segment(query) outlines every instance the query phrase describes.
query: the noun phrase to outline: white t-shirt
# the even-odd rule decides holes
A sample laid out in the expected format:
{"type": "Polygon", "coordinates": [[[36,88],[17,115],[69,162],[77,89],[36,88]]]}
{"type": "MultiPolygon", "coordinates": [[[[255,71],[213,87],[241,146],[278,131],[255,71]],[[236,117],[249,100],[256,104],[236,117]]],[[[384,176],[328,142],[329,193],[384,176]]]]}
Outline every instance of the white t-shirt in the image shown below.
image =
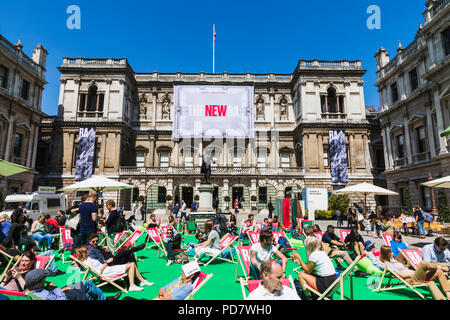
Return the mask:
{"type": "Polygon", "coordinates": [[[262,284],[259,285],[259,286],[248,295],[247,300],[301,300],[297,293],[292,289],[291,288],[286,286],[282,286],[281,290],[277,291],[273,294],[268,291],[264,288],[262,284]]]}
{"type": "Polygon", "coordinates": [[[250,251],[251,251],[255,252],[257,263],[258,263],[257,267],[259,268],[261,263],[265,261],[270,259],[272,255],[273,254],[279,250],[274,246],[272,244],[263,249],[260,243],[256,243],[251,246],[250,251]]]}
{"type": "Polygon", "coordinates": [[[312,252],[309,257],[309,261],[311,261],[315,263],[314,269],[314,273],[319,276],[324,277],[332,275],[336,273],[334,266],[331,260],[324,251],[320,250],[319,250],[312,252]]]}

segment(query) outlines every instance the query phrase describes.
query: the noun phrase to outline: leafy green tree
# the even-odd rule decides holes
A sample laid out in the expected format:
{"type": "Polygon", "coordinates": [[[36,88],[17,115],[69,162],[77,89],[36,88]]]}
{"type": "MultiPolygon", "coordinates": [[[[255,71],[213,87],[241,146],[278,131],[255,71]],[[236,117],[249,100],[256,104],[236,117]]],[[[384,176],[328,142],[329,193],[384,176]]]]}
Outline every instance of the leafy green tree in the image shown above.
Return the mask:
{"type": "Polygon", "coordinates": [[[441,222],[450,222],[450,211],[447,199],[447,195],[445,190],[441,188],[440,188],[438,192],[438,217],[441,222]]]}
{"type": "Polygon", "coordinates": [[[340,195],[332,194],[329,198],[328,205],[329,203],[328,210],[330,210],[334,213],[335,211],[339,209],[343,215],[347,213],[349,206],[350,202],[350,198],[346,195],[340,195]]]}
{"type": "Polygon", "coordinates": [[[408,214],[412,214],[413,208],[412,202],[410,194],[409,189],[410,188],[406,187],[403,192],[403,201],[402,205],[403,209],[407,210],[408,214]]]}

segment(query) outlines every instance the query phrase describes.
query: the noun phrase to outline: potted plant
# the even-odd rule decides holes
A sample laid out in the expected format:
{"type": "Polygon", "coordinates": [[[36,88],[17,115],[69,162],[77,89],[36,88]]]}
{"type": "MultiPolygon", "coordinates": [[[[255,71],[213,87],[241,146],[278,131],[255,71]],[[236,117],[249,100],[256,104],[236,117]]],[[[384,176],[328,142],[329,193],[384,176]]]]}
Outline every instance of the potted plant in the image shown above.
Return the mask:
{"type": "Polygon", "coordinates": [[[231,198],[229,198],[231,197],[227,195],[224,197],[225,209],[227,211],[229,211],[229,203],[231,198]]]}
{"type": "Polygon", "coordinates": [[[166,209],[170,211],[172,210],[172,196],[169,194],[167,194],[165,198],[166,202],[166,209]]]}
{"type": "Polygon", "coordinates": [[[256,195],[251,195],[251,207],[252,211],[256,211],[257,209],[256,205],[257,197],[256,195]]]}

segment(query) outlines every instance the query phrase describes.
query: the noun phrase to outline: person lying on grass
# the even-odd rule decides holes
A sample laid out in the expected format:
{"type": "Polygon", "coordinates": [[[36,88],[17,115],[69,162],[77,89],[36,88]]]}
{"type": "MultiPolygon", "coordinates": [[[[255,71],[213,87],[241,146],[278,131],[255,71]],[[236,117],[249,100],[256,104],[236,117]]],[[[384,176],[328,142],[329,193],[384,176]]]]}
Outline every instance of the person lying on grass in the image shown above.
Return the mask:
{"type": "Polygon", "coordinates": [[[194,287],[194,283],[200,274],[200,268],[197,262],[193,261],[182,266],[181,277],[176,279],[159,290],[157,298],[154,300],[183,300],[193,291],[194,287]]]}

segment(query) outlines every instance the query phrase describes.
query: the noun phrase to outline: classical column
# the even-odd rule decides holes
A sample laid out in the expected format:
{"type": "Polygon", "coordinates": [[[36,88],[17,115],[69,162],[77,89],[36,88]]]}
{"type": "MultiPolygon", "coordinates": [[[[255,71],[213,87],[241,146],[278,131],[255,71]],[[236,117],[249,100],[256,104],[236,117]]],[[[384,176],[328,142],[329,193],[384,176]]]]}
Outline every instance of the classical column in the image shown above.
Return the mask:
{"type": "Polygon", "coordinates": [[[447,145],[446,138],[440,136],[440,133],[444,131],[443,115],[442,110],[442,106],[441,106],[439,93],[437,89],[435,89],[434,92],[434,101],[436,109],[437,127],[438,136],[439,140],[439,151],[438,153],[439,155],[448,153],[447,149],[447,145]]]}
{"type": "Polygon", "coordinates": [[[406,147],[407,160],[408,164],[412,164],[412,155],[411,144],[409,128],[409,124],[407,119],[405,119],[404,122],[404,127],[405,139],[404,144],[406,147]]]}
{"type": "Polygon", "coordinates": [[[110,94],[110,90],[112,82],[110,79],[106,80],[106,88],[104,100],[103,112],[103,116],[104,118],[108,118],[109,116],[109,108],[110,94]]]}
{"type": "Polygon", "coordinates": [[[33,131],[33,125],[31,122],[30,130],[28,134],[28,145],[27,150],[26,165],[27,167],[31,167],[31,163],[33,147],[33,142],[35,134],[33,131]]]}
{"type": "Polygon", "coordinates": [[[174,159],[174,165],[175,167],[179,167],[179,140],[175,140],[174,143],[173,153],[174,159]]]}
{"type": "Polygon", "coordinates": [[[368,135],[367,133],[366,133],[362,135],[363,141],[364,150],[365,164],[366,168],[366,172],[370,173],[372,168],[369,146],[368,135]]]}
{"type": "Polygon", "coordinates": [[[226,167],[228,166],[228,152],[227,139],[224,139],[223,150],[222,148],[223,158],[223,166],[226,167]]]}
{"type": "Polygon", "coordinates": [[[12,132],[14,124],[14,118],[11,114],[8,124],[8,129],[6,147],[4,160],[9,161],[10,161],[11,146],[11,142],[14,138],[12,134],[12,132]]]}
{"type": "Polygon", "coordinates": [[[155,92],[152,93],[153,101],[153,109],[152,122],[152,126],[155,127],[156,125],[156,115],[157,99],[157,93],[155,92]]]}
{"type": "Polygon", "coordinates": [[[324,104],[324,112],[327,113],[328,113],[328,97],[329,96],[325,95],[324,102],[325,106],[324,104]]]}
{"type": "Polygon", "coordinates": [[[351,169],[351,173],[354,173],[356,170],[356,166],[352,158],[354,153],[353,154],[354,144],[354,133],[350,133],[348,136],[349,138],[349,142],[348,163],[351,169]]]}
{"type": "Polygon", "coordinates": [[[271,116],[271,126],[274,127],[275,116],[274,101],[274,95],[275,95],[272,91],[270,94],[270,102],[272,115],[271,116]]]}
{"type": "MultiPolygon", "coordinates": [[[[317,134],[318,153],[319,163],[319,172],[321,173],[325,173],[324,164],[323,158],[324,160],[323,147],[323,136],[320,132],[320,134],[317,134]]],[[[330,168],[331,166],[330,161],[332,160],[330,159],[328,159],[329,163],[330,168]]]]}
{"type": "Polygon", "coordinates": [[[121,156],[120,143],[121,145],[121,137],[120,133],[115,133],[115,153],[116,157],[115,158],[116,162],[114,165],[114,170],[116,173],[119,169],[121,156]]]}
{"type": "Polygon", "coordinates": [[[336,111],[337,113],[341,113],[340,106],[340,101],[339,97],[341,97],[337,95],[336,98],[336,111]]]}
{"type": "Polygon", "coordinates": [[[100,155],[100,159],[98,159],[99,165],[99,172],[103,174],[105,161],[106,155],[106,140],[107,138],[106,133],[102,133],[101,136],[100,155]]]}
{"type": "Polygon", "coordinates": [[[431,112],[429,108],[426,113],[426,121],[427,133],[427,137],[430,154],[430,159],[431,159],[436,156],[436,148],[434,138],[433,128],[431,112]]]}
{"type": "Polygon", "coordinates": [[[36,159],[37,151],[38,139],[39,131],[39,127],[37,126],[35,126],[34,142],[33,149],[32,160],[31,164],[31,168],[35,168],[36,159]]]}

